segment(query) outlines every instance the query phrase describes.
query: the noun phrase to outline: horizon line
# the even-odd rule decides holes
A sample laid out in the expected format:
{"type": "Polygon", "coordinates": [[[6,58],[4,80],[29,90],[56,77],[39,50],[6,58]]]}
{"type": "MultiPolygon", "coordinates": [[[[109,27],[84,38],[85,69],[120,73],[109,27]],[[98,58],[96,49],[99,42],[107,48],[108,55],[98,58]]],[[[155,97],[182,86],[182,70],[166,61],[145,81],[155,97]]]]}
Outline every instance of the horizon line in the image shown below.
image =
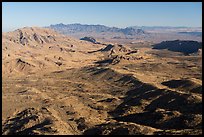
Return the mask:
{"type": "Polygon", "coordinates": [[[165,26],[160,25],[156,26],[155,25],[151,26],[146,25],[144,26],[140,25],[142,26],[138,25],[134,25],[123,27],[118,27],[112,26],[101,24],[94,24],[78,23],[67,23],[69,24],[61,23],[57,23],[55,24],[51,24],[48,26],[41,26],[35,25],[20,27],[7,28],[3,28],[3,25],[2,28],[2,32],[7,32],[14,31],[18,29],[21,29],[27,27],[39,27],[43,28],[50,27],[52,25],[57,25],[61,24],[66,25],[72,25],[76,24],[83,25],[99,25],[107,27],[117,28],[121,29],[135,27],[163,27],[178,28],[201,28],[202,30],[202,26],[198,27],[199,26],[193,27],[195,26],[167,26],[163,25],[165,26]]]}
{"type": "MultiPolygon", "coordinates": [[[[55,25],[60,25],[58,24],[69,25],[77,24],[84,25],[98,25],[110,27],[122,28],[133,27],[179,27],[194,28],[202,28],[202,26],[174,26],[166,25],[168,26],[164,25],[157,25],[159,26],[155,25],[151,26],[146,25],[142,26],[144,25],[131,25],[124,27],[119,27],[113,26],[102,24],[95,24],[81,23],[75,22],[77,23],[71,23],[65,24],[67,23],[61,23],[51,24],[48,26],[55,25]]],[[[45,27],[47,27],[46,25],[45,27]]]]}

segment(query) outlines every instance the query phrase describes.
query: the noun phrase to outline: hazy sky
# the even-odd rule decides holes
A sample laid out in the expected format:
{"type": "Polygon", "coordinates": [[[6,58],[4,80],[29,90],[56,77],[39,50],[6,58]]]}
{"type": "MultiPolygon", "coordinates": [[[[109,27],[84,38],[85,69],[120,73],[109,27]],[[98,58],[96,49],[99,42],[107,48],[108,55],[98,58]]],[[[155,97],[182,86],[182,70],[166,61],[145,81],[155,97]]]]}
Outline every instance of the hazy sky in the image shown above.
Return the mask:
{"type": "Polygon", "coordinates": [[[177,26],[202,27],[202,2],[3,2],[2,7],[2,19],[3,31],[7,31],[27,26],[40,26],[38,27],[48,26],[51,24],[56,24],[60,23],[69,24],[73,23],[90,24],[100,24],[110,26],[120,27],[135,26],[177,26]]]}

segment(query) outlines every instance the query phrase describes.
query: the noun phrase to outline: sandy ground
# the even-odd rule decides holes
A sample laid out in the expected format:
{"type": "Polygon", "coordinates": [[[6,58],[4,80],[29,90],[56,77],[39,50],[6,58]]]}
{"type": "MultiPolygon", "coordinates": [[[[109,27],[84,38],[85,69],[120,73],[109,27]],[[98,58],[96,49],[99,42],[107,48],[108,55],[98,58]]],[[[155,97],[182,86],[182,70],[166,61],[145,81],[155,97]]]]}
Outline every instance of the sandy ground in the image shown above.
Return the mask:
{"type": "Polygon", "coordinates": [[[89,42],[82,41],[58,34],[48,29],[34,28],[24,28],[16,31],[3,34],[3,41],[2,50],[3,54],[2,73],[2,134],[51,135],[77,135],[84,134],[88,135],[93,134],[111,135],[116,134],[128,134],[135,135],[142,134],[146,135],[181,134],[202,134],[202,55],[186,56],[176,52],[152,50],[150,45],[143,46],[135,44],[123,46],[115,45],[109,49],[104,44],[93,44],[89,42]]]}

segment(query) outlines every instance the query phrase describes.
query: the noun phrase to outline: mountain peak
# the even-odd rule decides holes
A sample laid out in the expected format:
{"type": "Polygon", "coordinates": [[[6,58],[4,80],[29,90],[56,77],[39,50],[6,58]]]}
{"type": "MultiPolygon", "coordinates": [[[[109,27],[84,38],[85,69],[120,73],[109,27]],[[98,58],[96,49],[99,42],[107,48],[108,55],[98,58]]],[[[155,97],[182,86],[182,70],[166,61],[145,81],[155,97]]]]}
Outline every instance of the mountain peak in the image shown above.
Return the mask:
{"type": "Polygon", "coordinates": [[[3,37],[5,37],[11,41],[15,43],[17,43],[23,45],[28,45],[32,43],[32,44],[36,43],[37,44],[49,43],[53,41],[55,41],[56,36],[60,35],[55,31],[51,29],[47,28],[33,27],[25,27],[16,30],[12,32],[5,33],[4,32],[3,37]]]}

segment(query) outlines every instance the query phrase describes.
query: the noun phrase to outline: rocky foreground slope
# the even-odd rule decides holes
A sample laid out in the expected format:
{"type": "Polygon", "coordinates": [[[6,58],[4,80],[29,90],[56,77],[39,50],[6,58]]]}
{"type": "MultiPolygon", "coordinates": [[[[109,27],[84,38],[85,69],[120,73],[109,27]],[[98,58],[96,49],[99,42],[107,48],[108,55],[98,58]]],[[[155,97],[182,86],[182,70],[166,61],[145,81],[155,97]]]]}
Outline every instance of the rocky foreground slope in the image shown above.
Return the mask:
{"type": "Polygon", "coordinates": [[[164,56],[162,57],[156,55],[161,53],[149,48],[137,48],[133,49],[125,45],[111,43],[107,44],[103,43],[94,43],[76,39],[59,34],[52,30],[48,29],[34,27],[20,29],[13,32],[3,33],[2,54],[3,52],[2,69],[3,79],[2,88],[2,134],[9,135],[21,134],[32,135],[59,135],[63,134],[76,135],[80,134],[89,135],[116,135],[123,134],[136,135],[140,134],[143,135],[190,134],[202,134],[202,93],[201,64],[202,58],[199,56],[188,57],[180,56],[176,53],[172,53],[173,57],[164,56]],[[177,69],[177,73],[172,75],[177,69]]]}

